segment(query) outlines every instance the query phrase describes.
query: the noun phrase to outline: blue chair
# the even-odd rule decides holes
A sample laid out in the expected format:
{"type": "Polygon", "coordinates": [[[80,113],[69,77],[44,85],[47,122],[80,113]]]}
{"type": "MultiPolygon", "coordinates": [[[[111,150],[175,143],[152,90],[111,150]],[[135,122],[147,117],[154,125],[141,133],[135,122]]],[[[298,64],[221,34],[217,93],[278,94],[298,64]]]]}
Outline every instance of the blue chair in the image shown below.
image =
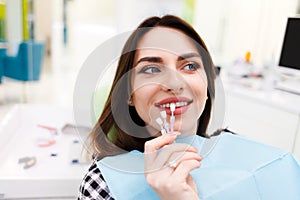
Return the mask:
{"type": "Polygon", "coordinates": [[[20,44],[17,56],[5,56],[3,59],[3,75],[7,77],[21,81],[34,81],[39,80],[45,49],[45,44],[43,43],[29,41],[27,42],[23,42],[20,44]]]}
{"type": "Polygon", "coordinates": [[[3,59],[6,55],[6,49],[5,48],[1,48],[0,46],[0,85],[2,82],[2,77],[4,72],[4,68],[3,59]]]}

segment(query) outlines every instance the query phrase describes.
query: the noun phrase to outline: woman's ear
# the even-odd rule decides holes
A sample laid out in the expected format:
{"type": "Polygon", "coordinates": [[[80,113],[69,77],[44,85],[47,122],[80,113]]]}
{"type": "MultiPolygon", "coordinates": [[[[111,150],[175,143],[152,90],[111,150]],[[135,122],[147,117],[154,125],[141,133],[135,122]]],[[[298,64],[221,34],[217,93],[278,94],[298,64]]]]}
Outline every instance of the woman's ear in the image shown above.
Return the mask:
{"type": "Polygon", "coordinates": [[[128,101],[128,105],[130,106],[134,106],[134,104],[132,100],[132,97],[130,97],[130,99],[128,101]]]}

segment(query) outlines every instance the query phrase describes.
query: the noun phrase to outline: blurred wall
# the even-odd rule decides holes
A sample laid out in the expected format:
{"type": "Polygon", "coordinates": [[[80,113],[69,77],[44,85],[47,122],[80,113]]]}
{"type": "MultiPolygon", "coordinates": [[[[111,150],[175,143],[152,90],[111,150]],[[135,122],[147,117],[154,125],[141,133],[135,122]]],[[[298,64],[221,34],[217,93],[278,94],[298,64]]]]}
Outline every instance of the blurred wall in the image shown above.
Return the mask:
{"type": "Polygon", "coordinates": [[[52,5],[52,1],[46,0],[35,0],[34,3],[34,32],[35,40],[40,41],[45,41],[46,43],[46,48],[48,53],[50,53],[51,38],[52,28],[53,14],[52,5]]]}
{"type": "MultiPolygon", "coordinates": [[[[295,14],[299,8],[299,0],[230,0],[226,1],[218,0],[195,0],[194,16],[193,25],[203,38],[212,54],[215,63],[225,66],[230,64],[236,59],[244,56],[247,51],[252,51],[252,60],[256,65],[261,67],[272,59],[278,59],[281,47],[286,24],[287,17],[295,14]]],[[[104,41],[118,33],[134,29],[141,21],[147,17],[154,15],[174,14],[183,17],[184,4],[187,0],[114,0],[110,1],[100,0],[67,0],[67,15],[69,47],[77,50],[82,49],[77,54],[83,58],[104,41]]],[[[57,34],[56,38],[61,37],[62,33],[58,34],[62,29],[62,20],[63,0],[36,0],[36,21],[37,25],[36,32],[37,39],[47,39],[52,29],[52,36],[57,34]]]]}
{"type": "Polygon", "coordinates": [[[207,1],[201,0],[196,1],[195,14],[195,27],[202,35],[214,55],[215,63],[228,63],[232,62],[239,57],[243,57],[247,51],[251,51],[253,56],[253,60],[258,66],[262,66],[266,61],[272,57],[278,58],[283,40],[287,17],[295,15],[297,8],[298,0],[254,0],[250,1],[246,0],[227,0],[229,1],[215,0],[207,1]]]}

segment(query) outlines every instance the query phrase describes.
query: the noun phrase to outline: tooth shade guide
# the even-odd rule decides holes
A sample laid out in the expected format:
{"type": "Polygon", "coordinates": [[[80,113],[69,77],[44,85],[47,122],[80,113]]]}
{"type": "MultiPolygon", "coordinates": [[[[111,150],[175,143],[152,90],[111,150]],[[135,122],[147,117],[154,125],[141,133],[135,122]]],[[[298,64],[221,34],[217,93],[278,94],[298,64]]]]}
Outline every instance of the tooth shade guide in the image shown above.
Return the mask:
{"type": "Polygon", "coordinates": [[[161,118],[157,118],[156,121],[161,127],[163,124],[163,120],[162,122],[161,118]]]}
{"type": "MultiPolygon", "coordinates": [[[[175,116],[172,114],[172,116],[170,117],[170,127],[171,127],[171,132],[173,132],[174,131],[175,116]]],[[[173,113],[173,112],[172,112],[173,113]]]]}
{"type": "Polygon", "coordinates": [[[162,122],[161,118],[157,118],[156,121],[160,126],[162,136],[163,135],[167,133],[168,132],[164,129],[163,124],[163,120],[162,122]]]}
{"type": "Polygon", "coordinates": [[[170,106],[170,110],[172,111],[172,115],[175,110],[175,103],[171,103],[170,106]]]}
{"type": "Polygon", "coordinates": [[[167,115],[166,111],[164,110],[160,112],[162,118],[165,119],[166,119],[167,115]]]}
{"type": "Polygon", "coordinates": [[[156,121],[160,126],[161,131],[163,128],[164,130],[163,125],[163,120],[162,122],[161,118],[157,118],[156,121]]]}
{"type": "Polygon", "coordinates": [[[164,135],[167,133],[165,129],[161,129],[161,134],[164,135]]]}
{"type": "Polygon", "coordinates": [[[169,130],[169,125],[166,120],[167,116],[167,112],[164,110],[160,112],[160,114],[163,119],[163,123],[164,129],[165,129],[167,133],[171,130],[169,130]]]}

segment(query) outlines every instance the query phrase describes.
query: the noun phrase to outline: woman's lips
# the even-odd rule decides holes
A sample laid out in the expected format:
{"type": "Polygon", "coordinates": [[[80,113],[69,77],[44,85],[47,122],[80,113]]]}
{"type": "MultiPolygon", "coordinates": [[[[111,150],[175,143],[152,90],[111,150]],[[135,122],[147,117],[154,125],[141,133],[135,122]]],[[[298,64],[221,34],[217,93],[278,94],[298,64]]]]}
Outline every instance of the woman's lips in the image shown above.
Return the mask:
{"type": "Polygon", "coordinates": [[[174,103],[175,104],[175,108],[174,115],[177,115],[185,113],[189,107],[189,105],[194,101],[190,99],[185,97],[171,97],[173,98],[168,98],[164,99],[161,101],[157,103],[155,103],[156,108],[157,107],[161,110],[165,110],[168,115],[171,115],[172,113],[170,109],[170,104],[174,103]]]}
{"type": "Polygon", "coordinates": [[[161,105],[169,103],[183,102],[187,102],[192,101],[192,100],[186,97],[169,97],[171,98],[166,98],[154,104],[157,105],[161,105]]]}

